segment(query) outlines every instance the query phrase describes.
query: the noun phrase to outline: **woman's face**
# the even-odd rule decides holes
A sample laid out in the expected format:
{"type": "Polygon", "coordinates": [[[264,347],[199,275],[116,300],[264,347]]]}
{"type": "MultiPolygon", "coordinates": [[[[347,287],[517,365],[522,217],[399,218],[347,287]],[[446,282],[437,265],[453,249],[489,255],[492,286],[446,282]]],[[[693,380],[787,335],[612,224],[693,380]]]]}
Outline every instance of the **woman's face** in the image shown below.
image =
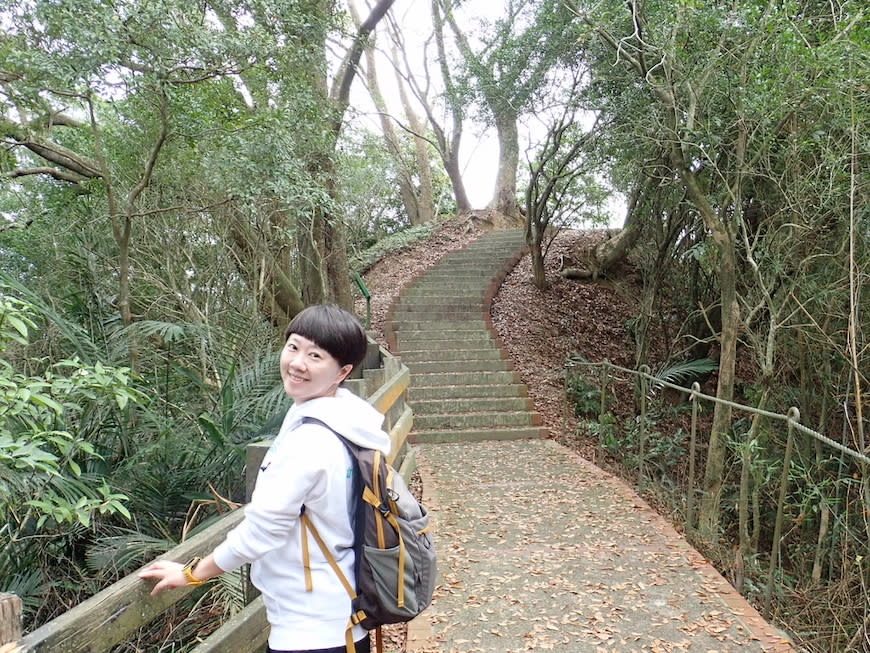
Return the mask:
{"type": "Polygon", "coordinates": [[[334,395],[339,385],[350,372],[353,365],[341,366],[333,356],[310,340],[294,333],[288,338],[282,351],[280,359],[280,370],[285,392],[298,404],[311,399],[334,395]]]}

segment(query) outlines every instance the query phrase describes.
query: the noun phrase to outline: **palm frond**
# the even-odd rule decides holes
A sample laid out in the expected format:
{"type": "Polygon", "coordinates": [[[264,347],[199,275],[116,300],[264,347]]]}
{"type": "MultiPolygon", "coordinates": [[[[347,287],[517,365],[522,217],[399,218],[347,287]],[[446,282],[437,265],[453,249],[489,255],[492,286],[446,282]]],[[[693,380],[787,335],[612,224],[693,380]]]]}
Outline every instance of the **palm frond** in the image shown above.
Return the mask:
{"type": "Polygon", "coordinates": [[[112,569],[122,574],[139,565],[174,547],[176,543],[169,539],[149,536],[145,534],[127,530],[124,534],[102,537],[86,551],[86,563],[89,569],[94,572],[103,572],[112,569]]]}
{"type": "Polygon", "coordinates": [[[683,361],[675,363],[664,363],[653,375],[656,380],[675,385],[685,385],[718,369],[718,363],[708,358],[703,358],[687,361],[683,361]]]}
{"type": "Polygon", "coordinates": [[[202,325],[194,324],[161,321],[155,320],[140,320],[118,331],[115,335],[123,337],[132,334],[147,337],[158,337],[163,343],[174,343],[199,334],[203,329],[202,325]]]}
{"type": "Polygon", "coordinates": [[[93,363],[100,359],[99,349],[85,329],[60,314],[40,296],[4,271],[0,271],[0,283],[12,289],[33,306],[35,310],[63,336],[82,360],[87,363],[93,363]]]}

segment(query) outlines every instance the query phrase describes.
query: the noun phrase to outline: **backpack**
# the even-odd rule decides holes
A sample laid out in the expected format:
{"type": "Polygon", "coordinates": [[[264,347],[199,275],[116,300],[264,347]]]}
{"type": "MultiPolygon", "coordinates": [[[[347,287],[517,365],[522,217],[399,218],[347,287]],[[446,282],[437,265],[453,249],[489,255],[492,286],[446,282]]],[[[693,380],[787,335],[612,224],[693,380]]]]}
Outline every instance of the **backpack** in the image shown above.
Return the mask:
{"type": "Polygon", "coordinates": [[[307,417],[302,421],[321,425],[336,435],[348,450],[354,465],[354,511],[355,587],[345,576],[303,508],[301,516],[302,532],[302,550],[307,592],[312,590],[310,563],[308,552],[308,532],[312,536],[352,599],[352,612],[346,633],[347,652],[356,653],[350,629],[357,624],[368,630],[378,629],[377,645],[382,647],[379,626],[410,621],[431,604],[437,573],[435,548],[429,533],[429,514],[411,493],[402,477],[388,464],[380,451],[358,447],[319,419],[307,417]]]}

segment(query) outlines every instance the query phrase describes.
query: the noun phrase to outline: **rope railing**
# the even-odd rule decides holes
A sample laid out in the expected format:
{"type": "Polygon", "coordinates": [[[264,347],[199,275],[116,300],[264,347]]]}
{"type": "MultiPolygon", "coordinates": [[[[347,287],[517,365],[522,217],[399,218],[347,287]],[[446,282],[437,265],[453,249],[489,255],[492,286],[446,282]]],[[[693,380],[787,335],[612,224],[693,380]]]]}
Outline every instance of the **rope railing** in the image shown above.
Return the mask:
{"type": "MultiPolygon", "coordinates": [[[[639,404],[638,476],[637,481],[642,491],[646,483],[647,397],[651,388],[668,388],[688,395],[691,406],[691,428],[689,436],[688,479],[685,500],[685,519],[687,532],[695,532],[695,463],[697,447],[698,415],[699,400],[703,400],[728,406],[742,412],[784,422],[787,427],[787,437],[777,499],[776,515],[765,588],[764,592],[765,602],[769,603],[773,592],[775,573],[779,563],[783,534],[784,508],[788,496],[789,476],[796,432],[810,437],[844,454],[863,466],[870,464],[870,457],[800,423],[800,413],[797,407],[791,407],[785,415],[729,400],[721,399],[701,392],[699,383],[695,382],[688,388],[655,377],[646,364],[636,370],[617,365],[607,361],[595,362],[571,359],[566,362],[566,368],[581,367],[597,369],[597,374],[588,375],[589,378],[597,377],[601,394],[599,405],[599,422],[607,411],[607,392],[610,385],[617,380],[612,373],[617,372],[623,382],[635,377],[640,383],[639,404]]],[[[740,513],[738,518],[741,537],[745,531],[746,517],[740,513]]],[[[741,482],[740,493],[741,506],[747,499],[745,487],[741,482]]],[[[751,463],[751,459],[744,458],[743,464],[751,463]]],[[[741,552],[744,543],[741,538],[741,552]]]]}
{"type": "Polygon", "coordinates": [[[586,366],[617,370],[642,378],[655,385],[687,393],[692,397],[722,404],[745,412],[791,423],[794,429],[840,451],[865,464],[870,464],[870,457],[799,423],[799,410],[795,407],[791,408],[789,414],[785,415],[723,399],[700,392],[700,387],[696,382],[692,387],[688,388],[659,379],[652,375],[648,366],[644,365],[638,370],[623,367],[606,361],[596,362],[570,360],[565,366],[586,366]],[[791,410],[798,411],[795,418],[790,417],[791,410]]]}

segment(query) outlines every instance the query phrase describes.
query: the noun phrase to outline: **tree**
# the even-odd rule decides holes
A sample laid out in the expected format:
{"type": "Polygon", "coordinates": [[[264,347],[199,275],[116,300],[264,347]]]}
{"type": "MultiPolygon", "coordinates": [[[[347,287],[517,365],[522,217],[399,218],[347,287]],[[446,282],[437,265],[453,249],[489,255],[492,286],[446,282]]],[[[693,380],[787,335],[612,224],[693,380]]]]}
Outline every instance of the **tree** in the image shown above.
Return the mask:
{"type": "MultiPolygon", "coordinates": [[[[376,59],[375,36],[368,40],[366,48],[366,80],[369,93],[379,114],[379,118],[387,150],[394,160],[397,173],[396,180],[405,210],[411,225],[418,225],[430,221],[434,216],[432,181],[427,144],[418,118],[410,105],[400,76],[398,76],[400,94],[411,137],[415,147],[415,157],[407,157],[400,137],[393,126],[394,119],[390,114],[382,94],[378,77],[376,59]],[[414,179],[419,178],[419,184],[414,179]]],[[[359,26],[360,21],[354,6],[350,4],[355,24],[359,26]]],[[[396,62],[397,54],[394,48],[392,59],[396,62]]]]}
{"type": "MultiPolygon", "coordinates": [[[[598,6],[594,15],[576,2],[569,3],[574,12],[605,49],[592,56],[591,64],[610,89],[610,98],[630,96],[629,102],[611,106],[612,115],[619,111],[628,118],[620,123],[626,135],[664,153],[667,166],[701,219],[714,249],[722,321],[718,339],[720,354],[717,397],[727,401],[734,396],[736,348],[746,315],[740,304],[742,257],[740,235],[759,203],[766,215],[775,215],[777,203],[761,192],[772,167],[785,163],[794,107],[812,101],[814,84],[797,83],[793,58],[812,57],[815,47],[799,37],[807,16],[772,7],[763,8],[747,5],[712,7],[629,4],[598,6]],[[623,91],[616,91],[619,77],[626,72],[631,74],[621,80],[623,91]]],[[[701,525],[704,536],[714,540],[718,527],[726,458],[725,438],[730,429],[731,411],[727,404],[717,404],[713,418],[705,474],[701,525]]],[[[855,25],[846,21],[826,36],[836,39],[855,25]]]]}
{"type": "Polygon", "coordinates": [[[583,82],[582,74],[576,72],[566,92],[569,99],[548,127],[542,143],[529,165],[530,173],[525,202],[526,241],[530,249],[534,284],[542,291],[546,286],[544,259],[547,251],[543,241],[551,242],[560,227],[570,224],[581,217],[584,208],[597,206],[593,196],[600,193],[600,188],[593,178],[589,155],[597,130],[597,124],[586,130],[578,119],[581,109],[575,101],[580,97],[579,89],[583,82]]]}
{"type": "Polygon", "coordinates": [[[482,45],[475,49],[467,33],[459,26],[454,10],[457,4],[448,0],[439,0],[441,9],[454,35],[464,63],[466,82],[477,96],[490,116],[497,132],[499,144],[499,162],[494,194],[489,207],[507,216],[518,219],[519,213],[516,194],[519,157],[519,140],[517,124],[519,117],[533,106],[552,69],[562,62],[571,62],[575,51],[573,37],[570,33],[570,16],[560,0],[537,3],[526,0],[508,1],[505,17],[497,19],[486,33],[478,35],[482,45]]]}
{"type": "Polygon", "coordinates": [[[391,58],[400,89],[400,97],[409,122],[408,127],[413,134],[418,148],[422,146],[424,131],[421,125],[414,125],[415,114],[407,96],[406,87],[423,109],[433,138],[426,138],[435,149],[443,164],[451,185],[457,213],[468,212],[471,208],[462,176],[459,156],[465,110],[465,101],[456,87],[444,38],[444,19],[440,9],[439,0],[431,0],[433,27],[432,37],[424,43],[422,80],[419,79],[413,68],[401,29],[394,21],[388,22],[388,32],[392,41],[391,58]],[[436,98],[431,91],[438,85],[430,72],[430,60],[433,56],[438,65],[440,83],[444,91],[436,98]],[[444,116],[439,116],[439,103],[443,104],[444,116]],[[435,45],[435,55],[430,55],[432,40],[435,45]]]}

